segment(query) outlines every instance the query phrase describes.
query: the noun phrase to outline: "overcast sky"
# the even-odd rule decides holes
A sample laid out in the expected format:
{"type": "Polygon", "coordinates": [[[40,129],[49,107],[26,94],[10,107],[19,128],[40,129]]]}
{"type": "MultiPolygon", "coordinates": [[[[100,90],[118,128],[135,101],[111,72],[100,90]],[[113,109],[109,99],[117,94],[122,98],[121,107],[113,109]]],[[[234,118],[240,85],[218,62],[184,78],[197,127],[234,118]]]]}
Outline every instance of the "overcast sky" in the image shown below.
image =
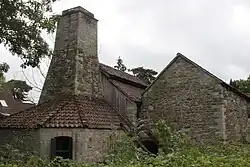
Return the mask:
{"type": "MultiPolygon", "coordinates": [[[[178,51],[228,83],[230,78],[236,79],[245,78],[250,74],[250,0],[60,0],[54,4],[54,10],[57,14],[66,9],[77,6],[81,6],[93,13],[99,21],[98,24],[100,61],[112,66],[116,63],[117,56],[121,56],[128,68],[142,66],[148,68],[152,68],[159,72],[174,58],[178,51]]],[[[7,62],[11,67],[11,71],[7,74],[7,78],[25,79],[22,71],[19,67],[21,63],[19,58],[12,56],[2,45],[0,48],[0,62],[7,62]]],[[[32,76],[32,70],[30,68],[24,72],[30,81],[37,84],[42,88],[43,79],[38,71],[34,70],[34,79],[32,76]]],[[[49,62],[45,62],[43,66],[44,73],[46,73],[49,62]]],[[[33,91],[32,95],[37,100],[40,94],[33,91]]],[[[48,40],[53,43],[53,37],[48,40]]]]}

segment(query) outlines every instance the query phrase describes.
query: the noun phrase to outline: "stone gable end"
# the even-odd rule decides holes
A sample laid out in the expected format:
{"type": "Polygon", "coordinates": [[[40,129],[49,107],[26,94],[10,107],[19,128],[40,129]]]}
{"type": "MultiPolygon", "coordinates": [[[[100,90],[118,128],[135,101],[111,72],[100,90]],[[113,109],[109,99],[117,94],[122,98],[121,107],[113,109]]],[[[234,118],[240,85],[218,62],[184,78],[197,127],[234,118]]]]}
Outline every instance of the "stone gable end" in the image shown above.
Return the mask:
{"type": "Polygon", "coordinates": [[[185,131],[188,134],[196,141],[209,141],[224,140],[229,138],[240,138],[240,133],[246,129],[247,111],[247,106],[249,103],[243,98],[236,95],[222,86],[219,79],[218,79],[198,66],[194,65],[191,60],[187,60],[181,56],[177,56],[156,80],[144,93],[142,97],[142,103],[140,117],[149,119],[154,123],[161,119],[163,119],[167,121],[171,127],[185,131]]]}

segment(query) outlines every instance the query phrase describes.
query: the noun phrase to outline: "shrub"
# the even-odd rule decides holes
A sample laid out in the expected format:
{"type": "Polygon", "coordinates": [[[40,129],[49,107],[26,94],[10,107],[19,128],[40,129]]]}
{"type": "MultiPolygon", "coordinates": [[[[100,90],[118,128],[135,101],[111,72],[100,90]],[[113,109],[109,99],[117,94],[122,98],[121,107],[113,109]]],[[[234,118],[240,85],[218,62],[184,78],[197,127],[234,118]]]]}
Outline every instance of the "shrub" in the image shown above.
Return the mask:
{"type": "Polygon", "coordinates": [[[157,156],[152,155],[137,147],[134,141],[138,139],[135,137],[121,136],[116,142],[113,148],[107,156],[104,163],[100,164],[81,164],[68,160],[57,157],[53,160],[49,162],[38,157],[32,157],[27,161],[19,162],[15,160],[15,156],[8,154],[9,161],[0,162],[0,167],[118,167],[175,167],[242,167],[249,166],[250,162],[250,149],[249,145],[241,143],[219,143],[216,145],[199,146],[191,144],[187,136],[179,132],[170,129],[163,120],[157,124],[157,137],[159,140],[159,144],[160,150],[157,156]]]}

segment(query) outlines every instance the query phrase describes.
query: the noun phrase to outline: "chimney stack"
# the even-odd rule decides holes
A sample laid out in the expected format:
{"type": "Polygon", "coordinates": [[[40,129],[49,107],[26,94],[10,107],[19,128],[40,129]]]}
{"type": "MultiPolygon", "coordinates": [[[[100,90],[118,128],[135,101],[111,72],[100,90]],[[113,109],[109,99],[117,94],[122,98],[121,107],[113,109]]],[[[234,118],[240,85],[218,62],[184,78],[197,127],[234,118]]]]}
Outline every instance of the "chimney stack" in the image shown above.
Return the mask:
{"type": "Polygon", "coordinates": [[[40,98],[39,103],[41,103],[47,100],[55,98],[61,94],[70,95],[80,95],[103,98],[100,76],[98,55],[97,34],[97,24],[98,20],[94,18],[94,14],[93,14],[81,7],[74,7],[76,8],[69,9],[62,12],[62,15],[58,24],[56,36],[54,52],[46,78],[40,98]]]}

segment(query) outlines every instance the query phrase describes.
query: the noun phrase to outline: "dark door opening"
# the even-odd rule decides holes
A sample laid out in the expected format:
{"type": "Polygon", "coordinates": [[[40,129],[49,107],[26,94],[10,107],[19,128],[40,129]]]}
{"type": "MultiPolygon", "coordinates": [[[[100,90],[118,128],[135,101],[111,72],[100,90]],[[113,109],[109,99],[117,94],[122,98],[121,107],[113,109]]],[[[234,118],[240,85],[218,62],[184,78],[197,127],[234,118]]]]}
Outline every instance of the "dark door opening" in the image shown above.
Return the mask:
{"type": "Polygon", "coordinates": [[[140,141],[142,142],[142,143],[146,148],[149,152],[156,155],[158,152],[158,145],[154,142],[149,140],[140,141]]]}
{"type": "Polygon", "coordinates": [[[59,156],[65,159],[72,159],[72,141],[73,141],[71,137],[61,136],[57,137],[56,137],[51,140],[51,158],[55,158],[53,157],[59,156]]]}

